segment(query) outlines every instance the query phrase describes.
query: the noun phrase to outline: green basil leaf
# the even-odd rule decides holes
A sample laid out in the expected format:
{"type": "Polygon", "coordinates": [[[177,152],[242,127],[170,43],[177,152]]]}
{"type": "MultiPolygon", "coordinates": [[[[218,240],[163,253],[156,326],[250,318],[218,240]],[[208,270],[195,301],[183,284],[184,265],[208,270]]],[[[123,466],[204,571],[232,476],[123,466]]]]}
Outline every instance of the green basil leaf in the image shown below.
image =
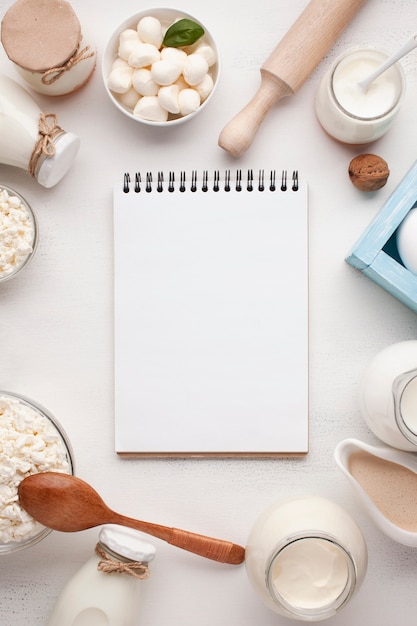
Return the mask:
{"type": "Polygon", "coordinates": [[[191,45],[197,41],[204,33],[204,29],[197,23],[189,19],[184,18],[172,24],[167,30],[163,41],[163,45],[169,47],[179,47],[191,45]]]}

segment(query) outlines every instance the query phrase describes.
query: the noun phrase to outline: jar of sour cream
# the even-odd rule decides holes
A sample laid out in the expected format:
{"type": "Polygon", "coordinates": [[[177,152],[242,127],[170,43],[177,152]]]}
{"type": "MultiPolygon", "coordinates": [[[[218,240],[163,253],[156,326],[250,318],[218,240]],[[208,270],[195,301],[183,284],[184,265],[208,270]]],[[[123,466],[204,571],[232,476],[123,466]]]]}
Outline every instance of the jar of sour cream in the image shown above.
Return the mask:
{"type": "Polygon", "coordinates": [[[265,511],[256,522],[248,538],[245,561],[247,573],[250,581],[266,605],[275,612],[286,617],[301,621],[317,621],[331,617],[347,604],[361,585],[367,569],[367,548],[362,533],[354,520],[338,505],[324,498],[315,495],[282,500],[265,511]]]}
{"type": "Polygon", "coordinates": [[[359,85],[359,81],[366,79],[389,57],[386,53],[370,47],[351,49],[338,58],[321,80],[315,98],[315,109],[318,120],[326,132],[335,139],[347,144],[361,145],[377,140],[391,127],[399,111],[405,92],[405,76],[400,63],[394,64],[370,84],[366,91],[359,85]]]}

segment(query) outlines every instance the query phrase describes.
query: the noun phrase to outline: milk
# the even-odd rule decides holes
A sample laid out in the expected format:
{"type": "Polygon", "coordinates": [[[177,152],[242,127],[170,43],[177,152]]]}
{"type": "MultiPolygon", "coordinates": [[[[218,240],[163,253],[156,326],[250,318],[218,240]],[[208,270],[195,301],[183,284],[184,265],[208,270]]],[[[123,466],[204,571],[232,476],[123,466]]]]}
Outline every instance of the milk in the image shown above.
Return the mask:
{"type": "MultiPolygon", "coordinates": [[[[7,76],[0,74],[0,163],[20,168],[29,171],[32,157],[42,139],[40,132],[41,118],[43,114],[40,108],[27,91],[16,82],[7,76]]],[[[49,156],[40,150],[32,176],[44,187],[51,187],[58,183],[70,168],[79,148],[80,142],[78,137],[72,133],[66,132],[58,127],[59,132],[51,138],[48,146],[49,156]]],[[[46,122],[52,129],[55,123],[54,119],[51,115],[46,117],[46,122]]]]}
{"type": "Polygon", "coordinates": [[[392,66],[370,84],[367,90],[362,89],[358,82],[370,76],[388,57],[384,52],[370,48],[352,49],[338,58],[320,82],[315,99],[315,109],[318,120],[329,135],[343,143],[352,144],[362,144],[374,141],[382,136],[392,125],[398,113],[405,91],[405,78],[402,68],[398,63],[392,66]]]}
{"type": "Polygon", "coordinates": [[[98,554],[91,556],[67,583],[60,594],[46,626],[136,626],[140,609],[141,587],[143,581],[131,574],[117,570],[117,562],[121,562],[122,566],[133,562],[147,564],[155,557],[155,549],[153,545],[143,541],[140,535],[137,531],[114,525],[104,525],[99,536],[101,546],[107,555],[113,562],[113,572],[110,566],[107,571],[103,557],[98,554]]]}
{"type": "Polygon", "coordinates": [[[377,437],[390,446],[403,450],[417,452],[417,340],[401,341],[387,346],[380,351],[370,360],[361,376],[359,388],[359,406],[364,420],[377,437]]]}

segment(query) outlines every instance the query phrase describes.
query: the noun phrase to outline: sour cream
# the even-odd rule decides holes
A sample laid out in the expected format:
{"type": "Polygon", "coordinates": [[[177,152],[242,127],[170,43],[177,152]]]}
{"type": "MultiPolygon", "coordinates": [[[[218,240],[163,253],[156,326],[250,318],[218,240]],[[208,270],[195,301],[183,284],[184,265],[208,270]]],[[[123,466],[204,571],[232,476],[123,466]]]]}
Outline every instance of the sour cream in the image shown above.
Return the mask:
{"type": "Polygon", "coordinates": [[[398,113],[405,91],[405,78],[402,68],[398,63],[392,66],[370,84],[366,91],[358,83],[369,76],[386,60],[387,56],[384,52],[371,48],[352,49],[338,58],[319,84],[315,100],[316,114],[320,123],[329,135],[342,142],[350,144],[362,144],[371,142],[379,138],[389,129],[398,113]]]}
{"type": "Polygon", "coordinates": [[[325,619],[333,615],[346,605],[360,586],[365,575],[367,566],[367,548],[360,530],[353,519],[337,504],[325,498],[314,496],[306,496],[282,501],[267,509],[257,520],[248,538],[245,561],[248,578],[266,605],[275,612],[286,617],[302,621],[316,621],[325,619]]]}

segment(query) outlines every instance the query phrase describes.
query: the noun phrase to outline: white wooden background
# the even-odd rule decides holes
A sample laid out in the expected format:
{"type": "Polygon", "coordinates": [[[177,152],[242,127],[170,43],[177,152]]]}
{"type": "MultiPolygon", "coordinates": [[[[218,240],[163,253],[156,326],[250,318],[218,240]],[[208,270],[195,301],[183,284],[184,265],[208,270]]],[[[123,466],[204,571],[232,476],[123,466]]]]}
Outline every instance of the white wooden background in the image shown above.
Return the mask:
{"type": "MultiPolygon", "coordinates": [[[[289,494],[316,493],[334,499],[352,514],[363,530],[369,549],[369,569],[363,588],[347,608],[327,622],[332,626],[353,624],[414,626],[416,617],[417,551],[389,541],[368,519],[332,459],[336,443],[351,435],[377,444],[358,411],[357,390],[363,368],[379,349],[398,341],[416,338],[417,316],[344,262],[344,256],[417,157],[417,50],[402,61],[409,88],[400,116],[392,130],[370,149],[386,159],[392,172],[386,187],[374,195],[363,195],[351,186],[346,166],[359,149],[340,145],[324,134],[314,116],[313,101],[318,81],[338,53],[355,44],[372,44],[392,52],[415,31],[417,21],[416,0],[369,0],[297,95],[279,103],[267,118],[250,150],[238,162],[216,146],[219,131],[253,94],[259,85],[259,67],[308,2],[304,0],[241,0],[178,0],[176,6],[198,17],[216,35],[222,56],[223,71],[218,93],[198,119],[167,130],[141,127],[122,115],[108,102],[101,79],[101,57],[108,36],[127,16],[147,7],[132,0],[108,2],[72,0],[72,6],[96,43],[99,59],[97,69],[88,87],[71,96],[54,100],[35,95],[43,110],[57,112],[61,126],[80,135],[82,147],[72,170],[54,189],[44,190],[23,171],[0,165],[0,182],[17,189],[32,203],[39,221],[40,244],[34,261],[21,276],[0,289],[0,388],[25,394],[48,407],[65,426],[75,449],[77,474],[92,484],[112,508],[131,516],[225,538],[243,544],[255,519],[265,507],[289,494]],[[298,168],[310,185],[310,396],[311,450],[306,458],[286,460],[122,460],[115,455],[113,445],[112,238],[111,187],[128,170],[237,168],[298,168]]],[[[138,624],[161,626],[168,624],[248,626],[290,623],[265,609],[248,584],[244,568],[215,564],[156,541],[158,551],[150,580],[144,584],[142,612],[138,624]]],[[[65,582],[90,555],[97,537],[97,529],[74,535],[55,533],[33,549],[0,558],[0,623],[9,626],[42,626],[65,582]]],[[[0,71],[20,80],[4,53],[0,50],[0,71]]],[[[13,2],[0,0],[1,16],[13,2]]],[[[149,9],[159,3],[149,0],[149,9]]]]}

